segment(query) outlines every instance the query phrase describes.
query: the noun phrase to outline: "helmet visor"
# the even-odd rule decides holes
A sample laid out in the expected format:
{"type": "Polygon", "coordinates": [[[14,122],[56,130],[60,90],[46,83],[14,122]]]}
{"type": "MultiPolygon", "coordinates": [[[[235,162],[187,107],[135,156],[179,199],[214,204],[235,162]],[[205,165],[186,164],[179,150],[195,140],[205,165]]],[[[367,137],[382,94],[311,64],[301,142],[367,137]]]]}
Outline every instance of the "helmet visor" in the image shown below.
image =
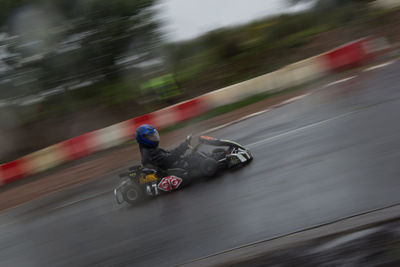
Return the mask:
{"type": "Polygon", "coordinates": [[[158,142],[159,142],[160,138],[159,139],[159,134],[157,130],[154,131],[154,132],[146,136],[148,137],[146,137],[149,141],[158,142]]]}

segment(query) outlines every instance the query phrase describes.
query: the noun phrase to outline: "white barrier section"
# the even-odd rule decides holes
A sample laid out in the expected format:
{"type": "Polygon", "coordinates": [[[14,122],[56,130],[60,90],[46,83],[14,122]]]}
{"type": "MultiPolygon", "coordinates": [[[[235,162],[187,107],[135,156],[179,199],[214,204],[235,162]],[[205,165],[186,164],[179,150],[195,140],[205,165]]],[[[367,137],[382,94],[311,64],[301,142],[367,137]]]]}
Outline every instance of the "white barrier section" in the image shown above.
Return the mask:
{"type": "Polygon", "coordinates": [[[364,48],[366,53],[369,54],[382,51],[390,48],[390,45],[385,37],[381,37],[373,39],[372,39],[364,43],[364,48]]]}
{"type": "Polygon", "coordinates": [[[54,167],[61,164],[61,163],[65,162],[63,154],[59,144],[56,144],[28,155],[25,157],[31,166],[31,168],[30,172],[33,173],[37,173],[54,167]]]}
{"type": "Polygon", "coordinates": [[[304,83],[320,78],[328,72],[328,67],[323,60],[323,56],[316,56],[311,58],[310,58],[290,65],[292,69],[292,73],[294,81],[294,85],[292,86],[297,86],[304,83]]]}
{"type": "Polygon", "coordinates": [[[159,128],[164,128],[169,126],[179,121],[179,116],[176,108],[173,108],[176,106],[171,106],[173,107],[168,107],[154,112],[154,124],[159,128]]]}
{"type": "Polygon", "coordinates": [[[275,80],[276,72],[271,72],[273,73],[268,73],[252,79],[248,81],[246,85],[250,88],[249,89],[252,93],[252,95],[267,92],[276,89],[276,82],[275,80]]]}
{"type": "Polygon", "coordinates": [[[310,58],[287,66],[278,71],[278,88],[281,89],[298,86],[305,83],[316,79],[321,77],[327,73],[328,68],[323,61],[322,56],[315,56],[317,57],[310,58]]]}
{"type": "Polygon", "coordinates": [[[240,94],[240,90],[237,89],[240,88],[241,84],[236,84],[231,86],[230,86],[214,91],[210,93],[205,94],[208,103],[210,104],[211,108],[212,108],[229,104],[240,100],[241,98],[240,94]]]}
{"type": "Polygon", "coordinates": [[[130,121],[125,121],[120,123],[119,123],[93,132],[93,136],[94,150],[98,151],[99,150],[106,149],[118,145],[130,139],[129,136],[130,131],[133,131],[131,125],[130,121]]]}

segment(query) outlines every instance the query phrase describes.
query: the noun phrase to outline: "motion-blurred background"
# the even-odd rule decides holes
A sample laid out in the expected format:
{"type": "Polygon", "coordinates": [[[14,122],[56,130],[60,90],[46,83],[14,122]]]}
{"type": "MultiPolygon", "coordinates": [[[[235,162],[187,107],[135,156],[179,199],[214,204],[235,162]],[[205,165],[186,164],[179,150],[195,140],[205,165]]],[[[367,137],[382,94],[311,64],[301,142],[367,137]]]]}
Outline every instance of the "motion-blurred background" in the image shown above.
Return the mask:
{"type": "Polygon", "coordinates": [[[174,266],[185,263],[203,266],[252,259],[234,266],[400,266],[400,190],[399,175],[400,142],[398,116],[400,112],[400,0],[60,0],[0,0],[0,266],[174,266]],[[187,134],[204,134],[237,142],[251,150],[255,161],[245,167],[227,170],[209,179],[193,179],[192,186],[164,196],[150,197],[138,205],[116,204],[113,192],[116,186],[129,181],[120,179],[118,175],[140,161],[139,149],[134,140],[134,129],[146,122],[161,131],[161,147],[169,148],[183,140],[187,134]]]}
{"type": "Polygon", "coordinates": [[[63,140],[174,104],[183,100],[275,70],[283,66],[326,51],[349,41],[370,35],[386,37],[390,43],[398,43],[400,36],[399,20],[400,12],[395,7],[398,1],[388,0],[369,1],[357,0],[327,0],[305,1],[286,0],[264,1],[245,1],[121,0],[94,0],[88,1],[66,0],[41,0],[19,1],[5,0],[0,3],[0,163],[7,162],[63,140]]]}

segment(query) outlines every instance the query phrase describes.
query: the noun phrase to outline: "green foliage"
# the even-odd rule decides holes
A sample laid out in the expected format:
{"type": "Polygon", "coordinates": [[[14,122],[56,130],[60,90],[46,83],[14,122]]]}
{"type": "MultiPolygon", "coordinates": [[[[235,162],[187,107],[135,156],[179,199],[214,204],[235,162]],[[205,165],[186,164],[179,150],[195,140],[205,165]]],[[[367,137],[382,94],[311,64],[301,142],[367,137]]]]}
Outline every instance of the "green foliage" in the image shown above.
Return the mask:
{"type": "Polygon", "coordinates": [[[305,14],[291,15],[283,15],[277,18],[278,23],[276,23],[269,29],[271,38],[276,39],[282,38],[299,32],[314,26],[315,24],[315,17],[313,13],[303,13],[305,14]]]}
{"type": "Polygon", "coordinates": [[[290,49],[294,48],[299,47],[305,44],[309,41],[309,35],[307,31],[303,31],[305,32],[300,32],[289,36],[285,38],[280,42],[280,46],[285,48],[290,49]]]}

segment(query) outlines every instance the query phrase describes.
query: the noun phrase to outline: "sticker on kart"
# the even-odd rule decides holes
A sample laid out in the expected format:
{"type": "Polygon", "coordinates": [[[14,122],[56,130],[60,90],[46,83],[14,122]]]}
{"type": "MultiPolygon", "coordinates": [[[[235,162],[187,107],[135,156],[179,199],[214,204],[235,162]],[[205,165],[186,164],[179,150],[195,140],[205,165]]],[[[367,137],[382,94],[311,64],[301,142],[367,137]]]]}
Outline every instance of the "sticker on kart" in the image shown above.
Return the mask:
{"type": "Polygon", "coordinates": [[[207,136],[201,136],[202,139],[209,140],[217,140],[215,138],[207,136]]]}
{"type": "Polygon", "coordinates": [[[179,187],[182,182],[182,179],[178,177],[174,176],[168,176],[166,177],[165,177],[159,182],[157,187],[161,190],[164,191],[169,192],[175,190],[179,187]]]}

